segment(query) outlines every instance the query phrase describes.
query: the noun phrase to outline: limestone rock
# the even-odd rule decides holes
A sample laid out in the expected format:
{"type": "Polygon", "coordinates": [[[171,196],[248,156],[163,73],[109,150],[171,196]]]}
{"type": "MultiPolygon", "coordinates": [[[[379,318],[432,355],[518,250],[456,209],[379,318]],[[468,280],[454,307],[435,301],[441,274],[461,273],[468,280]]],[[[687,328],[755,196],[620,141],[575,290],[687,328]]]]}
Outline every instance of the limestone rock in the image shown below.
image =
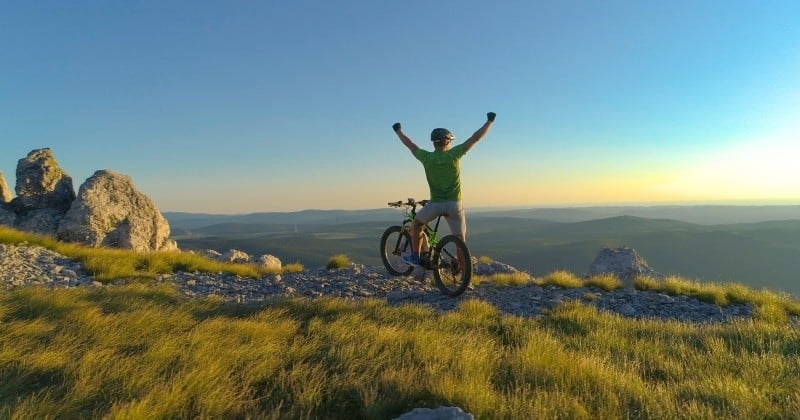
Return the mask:
{"type": "Polygon", "coordinates": [[[259,264],[263,269],[270,270],[275,270],[280,271],[282,267],[282,263],[278,258],[272,255],[266,254],[260,256],[258,260],[259,264]]]}
{"type": "Polygon", "coordinates": [[[20,230],[48,235],[55,236],[61,221],[65,213],[57,209],[51,208],[44,208],[31,210],[26,213],[16,216],[15,228],[20,230]]]}
{"type": "Polygon", "coordinates": [[[14,226],[16,222],[16,215],[10,207],[3,203],[0,203],[0,225],[14,226]]]}
{"type": "Polygon", "coordinates": [[[9,203],[12,199],[10,191],[2,171],[0,171],[0,204],[9,203]]]}
{"type": "Polygon", "coordinates": [[[170,250],[177,250],[177,244],[169,239],[170,231],[168,223],[150,199],[137,190],[129,177],[109,170],[101,170],[95,172],[80,188],[77,198],[73,202],[60,224],[58,230],[58,238],[65,241],[79,242],[95,246],[100,246],[132,249],[139,252],[170,250]]]}
{"type": "Polygon", "coordinates": [[[481,262],[473,256],[472,260],[473,266],[473,275],[482,275],[489,276],[497,274],[511,274],[519,272],[516,268],[504,263],[497,261],[481,262]]]}
{"type": "Polygon", "coordinates": [[[213,260],[222,261],[222,254],[219,252],[215,250],[211,249],[207,249],[199,253],[203,256],[209,259],[213,260]]]}
{"type": "Polygon", "coordinates": [[[397,420],[470,420],[475,419],[473,415],[464,411],[460,408],[456,407],[439,407],[435,409],[427,408],[417,408],[398,417],[397,420]]]}
{"type": "Polygon", "coordinates": [[[626,288],[633,288],[635,276],[643,276],[660,277],[660,274],[650,267],[647,263],[634,249],[627,247],[621,247],[615,249],[605,248],[600,251],[588,271],[587,277],[607,273],[611,273],[617,276],[623,283],[626,288]]]}
{"type": "Polygon", "coordinates": [[[225,262],[242,263],[248,263],[252,261],[252,259],[250,255],[243,251],[238,250],[234,249],[231,249],[221,255],[220,260],[225,262]]]}
{"type": "Polygon", "coordinates": [[[63,213],[68,210],[75,196],[71,177],[60,168],[54,157],[50,148],[32,150],[25,158],[19,160],[16,171],[16,185],[15,189],[17,197],[11,201],[17,214],[22,215],[32,210],[43,209],[54,209],[63,213]]]}

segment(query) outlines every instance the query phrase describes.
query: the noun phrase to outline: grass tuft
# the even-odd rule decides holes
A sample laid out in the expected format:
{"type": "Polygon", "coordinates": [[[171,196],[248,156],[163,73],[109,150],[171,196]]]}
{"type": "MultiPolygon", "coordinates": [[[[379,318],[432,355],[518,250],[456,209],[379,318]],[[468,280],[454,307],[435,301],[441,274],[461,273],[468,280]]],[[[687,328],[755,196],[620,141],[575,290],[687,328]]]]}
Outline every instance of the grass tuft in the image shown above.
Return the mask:
{"type": "Polygon", "coordinates": [[[524,286],[535,282],[534,278],[529,274],[524,272],[516,272],[512,273],[499,273],[488,276],[473,276],[471,282],[474,286],[483,283],[492,283],[496,285],[509,286],[524,286]]]}
{"type": "Polygon", "coordinates": [[[565,288],[579,288],[584,286],[584,281],[576,276],[574,274],[564,270],[559,270],[545,275],[543,279],[543,285],[550,285],[565,288]]]}
{"type": "Polygon", "coordinates": [[[282,269],[283,273],[297,273],[301,272],[305,270],[304,266],[299,262],[293,262],[295,263],[283,264],[282,269]]]}
{"type": "Polygon", "coordinates": [[[351,262],[350,258],[344,254],[338,254],[331,257],[328,261],[325,267],[329,270],[346,268],[351,262]]]}
{"type": "Polygon", "coordinates": [[[605,273],[597,275],[591,277],[585,281],[585,286],[594,286],[606,291],[611,291],[622,287],[623,285],[621,280],[617,278],[614,274],[610,273],[605,273]]]}

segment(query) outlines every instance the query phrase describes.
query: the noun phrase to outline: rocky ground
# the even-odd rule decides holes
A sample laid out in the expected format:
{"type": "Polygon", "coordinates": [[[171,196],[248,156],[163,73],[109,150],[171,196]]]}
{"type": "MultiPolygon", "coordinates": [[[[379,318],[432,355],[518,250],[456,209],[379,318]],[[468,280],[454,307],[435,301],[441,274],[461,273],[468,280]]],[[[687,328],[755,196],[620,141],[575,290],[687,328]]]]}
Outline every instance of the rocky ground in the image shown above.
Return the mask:
{"type": "MultiPolygon", "coordinates": [[[[286,296],[295,296],[313,298],[328,296],[354,300],[368,298],[384,299],[391,305],[410,303],[426,305],[440,312],[452,310],[467,299],[479,299],[490,303],[505,313],[527,317],[536,317],[565,302],[576,300],[628,317],[670,319],[692,322],[724,322],[735,318],[752,316],[752,308],[748,305],[733,305],[721,307],[684,296],[670,296],[660,293],[623,289],[608,292],[593,287],[570,289],[551,286],[498,286],[483,282],[456,299],[441,294],[432,282],[431,275],[424,279],[389,276],[383,267],[352,265],[340,270],[314,269],[292,274],[268,275],[258,279],[242,278],[228,274],[180,273],[156,276],[157,283],[173,283],[182,294],[190,297],[217,296],[228,301],[243,303],[259,302],[286,296]]],[[[44,248],[0,244],[0,285],[5,288],[35,285],[51,288],[89,287],[114,287],[113,284],[105,286],[83,271],[79,263],[44,248]]]]}

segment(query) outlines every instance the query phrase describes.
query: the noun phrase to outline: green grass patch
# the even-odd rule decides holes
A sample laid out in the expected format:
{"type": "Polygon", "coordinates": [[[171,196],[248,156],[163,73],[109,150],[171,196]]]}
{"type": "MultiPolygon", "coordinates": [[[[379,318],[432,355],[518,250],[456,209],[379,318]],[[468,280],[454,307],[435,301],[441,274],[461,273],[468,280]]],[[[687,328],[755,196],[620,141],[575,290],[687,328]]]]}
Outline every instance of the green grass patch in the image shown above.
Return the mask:
{"type": "Polygon", "coordinates": [[[261,305],[236,305],[212,299],[186,299],[173,288],[132,284],[113,288],[49,290],[30,287],[0,291],[0,412],[4,418],[393,418],[416,407],[458,406],[478,418],[793,418],[800,410],[798,363],[800,334],[797,329],[765,318],[724,324],[700,324],[623,318],[572,301],[539,318],[509,317],[483,301],[465,300],[458,309],[441,315],[421,305],[390,306],[378,300],[288,299],[261,305]]]}

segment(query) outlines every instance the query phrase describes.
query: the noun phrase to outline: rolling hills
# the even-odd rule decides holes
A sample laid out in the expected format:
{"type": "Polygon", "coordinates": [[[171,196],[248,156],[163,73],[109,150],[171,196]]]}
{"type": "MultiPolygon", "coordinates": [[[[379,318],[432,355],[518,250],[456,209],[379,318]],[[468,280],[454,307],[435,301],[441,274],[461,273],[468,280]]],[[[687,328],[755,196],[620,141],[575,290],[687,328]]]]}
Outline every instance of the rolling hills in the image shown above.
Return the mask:
{"type": "MultiPolygon", "coordinates": [[[[474,256],[486,255],[538,275],[562,268],[580,275],[585,273],[601,247],[629,246],[635,249],[659,272],[710,281],[739,282],[755,287],[766,287],[800,296],[800,206],[738,207],[734,206],[655,207],[555,209],[470,212],[468,216],[468,242],[474,256]],[[714,209],[719,212],[718,223],[711,223],[714,209]]],[[[173,237],[182,249],[239,249],[255,255],[267,253],[275,255],[285,262],[299,261],[310,267],[323,265],[332,254],[346,253],[355,261],[367,264],[380,264],[378,241],[385,228],[400,221],[400,213],[392,210],[367,210],[359,211],[317,210],[291,213],[267,213],[233,216],[164,213],[173,228],[173,237]]]]}

